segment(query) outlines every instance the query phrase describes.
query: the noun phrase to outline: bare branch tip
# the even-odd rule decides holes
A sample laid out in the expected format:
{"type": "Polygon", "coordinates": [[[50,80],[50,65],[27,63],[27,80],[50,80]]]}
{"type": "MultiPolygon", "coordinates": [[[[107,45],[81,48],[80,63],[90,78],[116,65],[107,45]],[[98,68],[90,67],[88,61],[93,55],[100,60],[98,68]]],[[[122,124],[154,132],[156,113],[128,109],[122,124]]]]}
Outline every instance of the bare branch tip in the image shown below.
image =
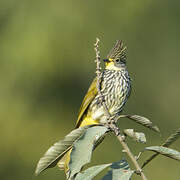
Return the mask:
{"type": "Polygon", "coordinates": [[[96,38],[96,41],[94,45],[96,50],[97,50],[97,49],[99,45],[100,39],[98,38],[96,38]]]}

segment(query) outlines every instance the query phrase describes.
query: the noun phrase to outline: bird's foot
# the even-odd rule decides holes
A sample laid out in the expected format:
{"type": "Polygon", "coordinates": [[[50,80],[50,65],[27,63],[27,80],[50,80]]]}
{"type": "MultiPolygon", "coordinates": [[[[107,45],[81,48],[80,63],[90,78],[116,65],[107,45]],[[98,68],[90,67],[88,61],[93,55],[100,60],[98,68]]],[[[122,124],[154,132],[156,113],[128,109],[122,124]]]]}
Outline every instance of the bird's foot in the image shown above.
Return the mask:
{"type": "Polygon", "coordinates": [[[116,125],[115,123],[112,123],[112,120],[111,122],[106,124],[107,126],[110,130],[110,131],[114,132],[117,137],[120,133],[120,130],[116,125]]]}
{"type": "Polygon", "coordinates": [[[115,116],[112,116],[108,118],[107,123],[110,124],[114,124],[115,122],[115,116]]]}

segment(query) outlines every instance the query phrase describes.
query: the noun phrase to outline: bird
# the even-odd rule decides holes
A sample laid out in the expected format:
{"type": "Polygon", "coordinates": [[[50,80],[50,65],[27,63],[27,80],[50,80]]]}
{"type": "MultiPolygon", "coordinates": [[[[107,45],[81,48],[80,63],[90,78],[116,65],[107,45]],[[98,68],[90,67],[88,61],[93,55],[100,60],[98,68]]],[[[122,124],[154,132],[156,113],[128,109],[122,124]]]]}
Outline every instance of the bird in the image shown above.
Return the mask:
{"type": "MultiPolygon", "coordinates": [[[[103,100],[106,105],[108,111],[112,117],[118,117],[122,111],[124,106],[128,99],[130,95],[131,91],[131,80],[127,68],[126,62],[127,58],[126,53],[127,48],[126,47],[121,40],[117,40],[114,46],[110,51],[107,56],[107,58],[103,60],[105,64],[105,68],[101,73],[100,88],[101,94],[98,93],[97,84],[97,77],[93,80],[81,104],[76,124],[75,128],[83,127],[89,125],[102,124],[106,124],[108,120],[107,114],[101,102],[100,98],[103,97],[103,100]]],[[[66,173],[68,170],[68,164],[70,160],[70,156],[71,150],[69,150],[59,162],[58,165],[60,169],[65,169],[66,173]]]]}

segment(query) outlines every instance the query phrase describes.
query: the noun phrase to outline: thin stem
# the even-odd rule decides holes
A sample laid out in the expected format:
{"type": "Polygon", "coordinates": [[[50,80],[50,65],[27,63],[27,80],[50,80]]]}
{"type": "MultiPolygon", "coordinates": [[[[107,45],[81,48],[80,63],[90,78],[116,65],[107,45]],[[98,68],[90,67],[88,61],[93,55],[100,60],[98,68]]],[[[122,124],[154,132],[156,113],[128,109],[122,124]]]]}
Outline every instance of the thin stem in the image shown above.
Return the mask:
{"type": "MultiPolygon", "coordinates": [[[[175,133],[174,133],[167,138],[167,140],[160,146],[168,147],[177,140],[180,136],[180,128],[178,128],[175,133]]],[[[158,153],[156,153],[154,154],[144,162],[141,168],[143,168],[150,162],[160,154],[158,153]]]]}
{"type": "MultiPolygon", "coordinates": [[[[123,152],[127,152],[126,153],[131,160],[134,165],[136,169],[136,173],[141,176],[142,180],[147,180],[147,179],[140,166],[138,163],[136,158],[133,154],[124,140],[124,137],[120,134],[116,135],[117,137],[117,138],[121,144],[124,150],[123,152]]],[[[114,129],[118,127],[114,124],[110,124],[111,128],[112,129],[114,129]],[[116,127],[113,127],[114,126],[116,127]]]]}
{"type": "Polygon", "coordinates": [[[131,160],[135,167],[138,174],[140,174],[142,178],[142,180],[147,180],[147,179],[140,166],[137,161],[135,157],[130,150],[128,146],[125,142],[121,135],[119,134],[117,137],[117,138],[121,144],[123,148],[131,160]]]}
{"type": "Polygon", "coordinates": [[[150,158],[149,158],[145,161],[141,167],[142,168],[143,168],[150,162],[160,154],[158,153],[153,154],[150,158]]]}
{"type": "MultiPolygon", "coordinates": [[[[96,38],[96,43],[94,44],[94,48],[96,53],[96,57],[95,61],[96,63],[96,67],[97,85],[97,89],[100,96],[100,101],[102,105],[103,106],[108,119],[109,121],[111,118],[112,122],[116,122],[117,121],[113,121],[113,118],[108,110],[108,109],[104,100],[104,98],[101,92],[101,85],[100,87],[101,81],[102,73],[101,73],[100,60],[99,41],[100,42],[99,38],[96,38]]],[[[117,127],[115,123],[109,123],[111,124],[107,124],[110,129],[114,132],[122,146],[124,150],[127,154],[131,160],[135,167],[136,168],[137,174],[141,175],[142,179],[143,180],[148,180],[142,171],[142,170],[135,157],[130,150],[128,146],[125,142],[123,137],[120,133],[120,131],[118,127],[117,127]]]]}
{"type": "Polygon", "coordinates": [[[111,114],[109,112],[104,100],[104,98],[101,91],[101,80],[102,76],[100,64],[100,58],[99,43],[100,42],[99,38],[96,38],[96,44],[95,42],[94,47],[96,54],[96,60],[95,58],[96,65],[96,69],[97,85],[97,89],[100,96],[100,101],[103,106],[103,107],[105,110],[106,114],[108,118],[108,120],[111,116],[111,114]]]}

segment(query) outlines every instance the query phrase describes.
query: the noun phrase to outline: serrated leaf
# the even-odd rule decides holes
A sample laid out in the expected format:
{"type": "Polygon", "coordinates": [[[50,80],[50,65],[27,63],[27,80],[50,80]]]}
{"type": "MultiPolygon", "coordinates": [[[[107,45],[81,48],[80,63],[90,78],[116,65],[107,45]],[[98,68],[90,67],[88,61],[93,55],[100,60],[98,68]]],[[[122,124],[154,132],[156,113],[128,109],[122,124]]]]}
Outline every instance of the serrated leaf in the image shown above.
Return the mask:
{"type": "Polygon", "coordinates": [[[73,142],[75,142],[86,130],[89,126],[87,126],[85,127],[79,128],[72,131],[66,136],[65,137],[64,139],[59,141],[49,148],[42,158],[40,159],[38,163],[35,171],[35,175],[41,174],[40,173],[48,168],[50,168],[54,167],[57,163],[62,157],[72,146],[73,142]]]}
{"type": "Polygon", "coordinates": [[[92,152],[94,148],[94,146],[97,140],[103,136],[107,131],[109,131],[107,127],[103,126],[93,126],[95,127],[88,128],[81,138],[73,144],[73,146],[71,154],[71,159],[69,163],[69,170],[67,174],[67,176],[69,179],[73,178],[75,174],[79,173],[82,168],[85,164],[89,163],[91,159],[92,152]]]}
{"type": "Polygon", "coordinates": [[[180,152],[177,151],[173,149],[161,146],[153,146],[149,147],[146,147],[145,150],[153,151],[159,153],[160,154],[176,160],[180,161],[180,152]]]}
{"type": "Polygon", "coordinates": [[[145,117],[137,115],[121,115],[120,118],[125,117],[126,117],[144,126],[155,131],[156,132],[160,133],[160,131],[158,127],[154,125],[153,124],[150,120],[145,117]]]}
{"type": "Polygon", "coordinates": [[[92,178],[93,178],[106,168],[110,166],[112,164],[110,163],[111,164],[106,164],[94,166],[87,169],[81,173],[78,173],[75,179],[76,180],[92,180],[92,178]]]}
{"type": "Polygon", "coordinates": [[[142,143],[146,143],[146,138],[144,133],[140,132],[134,132],[134,130],[132,129],[126,129],[122,132],[124,132],[124,134],[128,136],[134,140],[134,141],[142,143]]]}
{"type": "Polygon", "coordinates": [[[103,180],[130,180],[131,177],[134,172],[134,171],[131,170],[128,163],[124,158],[123,160],[120,160],[122,161],[112,163],[111,167],[110,165],[110,170],[108,172],[102,179],[103,180]]]}

